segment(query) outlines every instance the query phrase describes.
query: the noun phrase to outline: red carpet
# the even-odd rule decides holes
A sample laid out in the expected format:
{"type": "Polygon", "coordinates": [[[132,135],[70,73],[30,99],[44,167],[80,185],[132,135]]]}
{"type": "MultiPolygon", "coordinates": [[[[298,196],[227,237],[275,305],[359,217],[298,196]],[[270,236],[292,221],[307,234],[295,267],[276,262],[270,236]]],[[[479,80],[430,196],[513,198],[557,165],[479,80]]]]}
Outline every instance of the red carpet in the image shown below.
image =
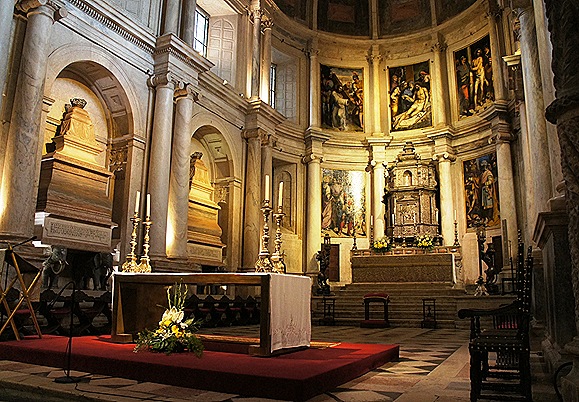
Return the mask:
{"type": "MultiPolygon", "coordinates": [[[[100,340],[93,336],[73,337],[71,369],[85,372],[159,383],[251,396],[301,401],[332,389],[392,360],[399,359],[399,345],[355,344],[342,343],[326,348],[311,348],[270,358],[253,357],[249,355],[210,351],[206,350],[201,359],[186,353],[169,355],[147,352],[133,353],[133,344],[114,344],[100,340]]],[[[64,367],[66,345],[69,338],[56,336],[45,336],[41,339],[35,338],[0,343],[0,359],[10,360],[53,367],[64,367]]]]}

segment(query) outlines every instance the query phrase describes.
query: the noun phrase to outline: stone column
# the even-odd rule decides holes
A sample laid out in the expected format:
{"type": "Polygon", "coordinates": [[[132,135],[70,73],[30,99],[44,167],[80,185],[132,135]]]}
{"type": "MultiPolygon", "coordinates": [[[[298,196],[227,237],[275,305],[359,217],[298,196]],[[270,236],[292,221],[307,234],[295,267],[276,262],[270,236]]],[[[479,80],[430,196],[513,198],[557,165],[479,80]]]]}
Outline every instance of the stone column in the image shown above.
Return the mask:
{"type": "MultiPolygon", "coordinates": [[[[553,61],[552,65],[556,92],[556,99],[547,109],[547,118],[551,123],[556,124],[561,148],[561,160],[563,175],[566,185],[565,195],[569,217],[569,245],[571,257],[573,293],[575,297],[575,320],[576,326],[579,330],[579,174],[579,121],[579,71],[577,67],[579,63],[579,53],[576,48],[579,41],[579,10],[575,0],[545,0],[546,13],[549,21],[549,28],[553,50],[553,61]]],[[[563,378],[562,385],[562,394],[565,401],[579,401],[579,338],[575,337],[573,341],[566,345],[566,349],[574,358],[573,369],[570,374],[563,378]]]]}
{"type": "Polygon", "coordinates": [[[196,0],[184,0],[183,21],[182,33],[182,37],[183,41],[192,47],[194,43],[195,23],[196,0]]]}
{"type": "Polygon", "coordinates": [[[243,267],[246,268],[254,267],[259,253],[260,245],[260,226],[263,219],[261,212],[261,182],[262,178],[261,165],[261,130],[257,129],[253,129],[244,131],[244,135],[247,140],[247,154],[246,169],[245,192],[244,234],[243,241],[243,267]]]}
{"type": "Polygon", "coordinates": [[[12,7],[13,1],[11,0],[8,2],[9,6],[6,4],[0,7],[0,54],[3,55],[0,59],[0,113],[2,112],[2,108],[4,97],[4,88],[8,73],[8,67],[11,32],[14,8],[12,7]]]}
{"type": "Polygon", "coordinates": [[[152,225],[150,231],[150,255],[153,260],[166,258],[166,239],[171,159],[171,152],[173,120],[173,103],[175,84],[172,76],[167,73],[152,77],[150,84],[156,88],[156,93],[151,141],[148,183],[148,192],[151,198],[151,217],[152,225]]]}
{"type": "MultiPolygon", "coordinates": [[[[0,193],[0,234],[11,237],[24,238],[31,236],[33,232],[42,149],[41,139],[44,128],[42,117],[43,100],[48,54],[48,45],[51,35],[51,29],[55,20],[66,16],[66,9],[57,9],[49,0],[27,0],[18,4],[19,9],[26,13],[28,19],[22,50],[9,131],[7,139],[3,175],[0,193]]],[[[12,10],[12,2],[9,8],[12,10]]]]}
{"type": "Polygon", "coordinates": [[[385,183],[385,162],[386,156],[385,154],[386,146],[390,141],[382,139],[380,140],[374,137],[367,138],[368,145],[371,147],[371,160],[370,164],[372,167],[372,189],[371,214],[373,217],[373,239],[379,239],[385,235],[385,206],[383,202],[385,183]]]}
{"type": "MultiPolygon", "coordinates": [[[[497,160],[498,185],[500,212],[501,220],[506,221],[506,225],[508,240],[513,247],[517,244],[518,236],[516,197],[515,189],[513,179],[512,159],[510,143],[512,139],[510,132],[506,131],[496,135],[497,142],[496,146],[497,160]]],[[[503,263],[505,266],[509,264],[508,256],[503,257],[503,263]]]]}
{"type": "Polygon", "coordinates": [[[260,52],[261,25],[262,11],[260,7],[260,0],[252,0],[251,9],[251,17],[253,21],[252,50],[252,63],[251,86],[251,97],[259,97],[260,93],[259,89],[260,85],[260,72],[261,50],[260,52]]]}
{"type": "Polygon", "coordinates": [[[543,100],[543,95],[533,10],[529,8],[518,8],[518,15],[520,26],[521,62],[524,92],[527,129],[530,157],[526,162],[527,170],[532,181],[531,194],[527,193],[528,196],[534,199],[534,210],[529,211],[530,223],[533,227],[539,212],[546,210],[548,201],[553,195],[553,185],[551,177],[551,167],[549,155],[549,142],[547,136],[546,122],[543,115],[545,108],[543,100]]]}
{"type": "Polygon", "coordinates": [[[489,0],[489,9],[487,16],[489,23],[489,32],[491,51],[492,64],[493,82],[494,92],[496,101],[502,101],[506,100],[507,96],[504,79],[502,57],[500,34],[500,26],[498,22],[502,19],[503,10],[496,4],[496,0],[489,0]]]}
{"type": "Polygon", "coordinates": [[[381,88],[380,81],[380,63],[382,59],[379,49],[379,45],[372,45],[372,52],[368,60],[372,66],[372,88],[373,110],[372,109],[373,119],[374,133],[382,133],[381,118],[381,92],[379,89],[381,88]]]}
{"type": "Polygon", "coordinates": [[[186,85],[185,88],[176,90],[175,95],[176,100],[173,138],[168,200],[167,239],[167,257],[179,259],[187,259],[187,236],[189,195],[190,153],[192,132],[191,131],[191,121],[195,94],[192,89],[191,85],[186,85]]]}
{"type": "Polygon", "coordinates": [[[319,270],[316,255],[320,249],[321,243],[322,204],[321,199],[321,156],[311,153],[303,159],[307,166],[307,174],[306,223],[306,260],[305,258],[307,272],[315,272],[319,270]]]}
{"type": "Polygon", "coordinates": [[[164,19],[163,18],[164,25],[163,34],[174,33],[172,34],[178,35],[179,25],[179,12],[180,0],[166,0],[166,5],[164,19]]]}
{"type": "Polygon", "coordinates": [[[271,104],[270,96],[271,82],[272,46],[272,30],[273,22],[271,19],[264,16],[261,21],[263,29],[262,63],[261,66],[261,83],[260,87],[261,99],[266,103],[271,104]]]}
{"type": "Polygon", "coordinates": [[[310,114],[309,119],[310,127],[321,127],[321,118],[320,93],[321,89],[320,76],[320,67],[318,61],[318,55],[317,42],[310,43],[310,49],[308,50],[308,54],[310,62],[310,114]]]}
{"type": "Polygon", "coordinates": [[[457,160],[455,156],[447,152],[444,152],[435,156],[432,158],[438,160],[440,197],[440,211],[439,216],[441,228],[441,233],[444,245],[453,245],[454,243],[455,232],[454,221],[454,210],[457,209],[454,203],[451,168],[451,162],[457,160]]]}
{"type": "Polygon", "coordinates": [[[447,99],[449,98],[447,86],[444,83],[444,71],[446,71],[446,66],[444,54],[446,49],[446,45],[440,41],[431,46],[434,56],[433,70],[431,73],[432,78],[431,95],[433,99],[432,103],[433,111],[433,123],[435,127],[440,126],[445,126],[447,123],[447,99]]]}

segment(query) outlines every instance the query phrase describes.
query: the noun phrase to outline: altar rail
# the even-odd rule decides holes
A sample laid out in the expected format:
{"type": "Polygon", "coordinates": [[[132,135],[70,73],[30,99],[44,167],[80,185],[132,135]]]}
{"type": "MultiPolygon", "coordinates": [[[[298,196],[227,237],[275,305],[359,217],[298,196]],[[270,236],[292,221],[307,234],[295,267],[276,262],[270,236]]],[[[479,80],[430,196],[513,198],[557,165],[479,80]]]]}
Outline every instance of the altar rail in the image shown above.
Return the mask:
{"type": "Polygon", "coordinates": [[[310,299],[311,279],[304,276],[258,273],[142,273],[129,273],[121,272],[113,274],[113,305],[111,338],[113,342],[125,343],[132,342],[136,334],[146,328],[156,328],[164,309],[157,306],[166,306],[166,287],[181,282],[187,284],[206,285],[210,284],[229,285],[260,286],[261,294],[260,329],[260,344],[250,347],[251,355],[270,356],[282,350],[309,346],[311,336],[310,309],[310,299]],[[285,324],[292,326],[285,328],[285,324]],[[290,324],[285,323],[286,319],[290,324]]]}

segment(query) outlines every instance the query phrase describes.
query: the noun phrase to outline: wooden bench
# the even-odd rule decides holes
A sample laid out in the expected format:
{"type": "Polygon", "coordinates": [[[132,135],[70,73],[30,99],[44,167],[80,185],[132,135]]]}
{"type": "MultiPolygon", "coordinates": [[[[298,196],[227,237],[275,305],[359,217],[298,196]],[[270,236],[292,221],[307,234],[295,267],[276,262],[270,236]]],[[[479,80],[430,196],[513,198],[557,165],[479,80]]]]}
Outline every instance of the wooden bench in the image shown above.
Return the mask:
{"type": "Polygon", "coordinates": [[[517,299],[510,304],[494,309],[463,309],[458,312],[459,318],[471,318],[469,343],[470,363],[470,379],[471,383],[470,400],[474,402],[481,398],[487,398],[503,400],[518,396],[527,401],[532,401],[530,362],[530,344],[529,335],[532,270],[533,260],[530,246],[525,259],[524,245],[519,241],[516,278],[517,288],[517,299]]]}

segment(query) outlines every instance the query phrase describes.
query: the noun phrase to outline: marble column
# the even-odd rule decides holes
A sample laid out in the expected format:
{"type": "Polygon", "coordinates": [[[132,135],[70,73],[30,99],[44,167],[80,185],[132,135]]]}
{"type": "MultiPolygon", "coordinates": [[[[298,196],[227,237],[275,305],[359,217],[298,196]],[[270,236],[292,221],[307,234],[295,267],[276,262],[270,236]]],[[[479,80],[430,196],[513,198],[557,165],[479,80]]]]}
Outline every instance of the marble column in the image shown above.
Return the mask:
{"type": "Polygon", "coordinates": [[[0,194],[0,234],[10,237],[24,238],[31,236],[34,230],[34,219],[39,179],[44,125],[42,120],[44,87],[52,25],[56,19],[66,16],[66,9],[56,9],[54,4],[46,0],[30,0],[18,3],[18,8],[26,13],[27,19],[26,31],[21,51],[21,59],[6,146],[4,166],[0,194]]]}
{"type": "Polygon", "coordinates": [[[191,140],[192,135],[191,128],[191,121],[195,96],[191,86],[186,84],[185,88],[176,90],[175,95],[176,100],[172,152],[169,187],[168,206],[167,233],[166,237],[167,243],[166,248],[168,258],[187,259],[187,239],[188,221],[190,158],[191,140]]]}
{"type": "Polygon", "coordinates": [[[503,68],[502,57],[500,33],[500,26],[498,22],[502,19],[503,10],[499,8],[494,0],[489,2],[489,9],[487,16],[489,23],[489,33],[491,50],[493,82],[495,101],[505,101],[507,97],[507,93],[505,87],[505,80],[503,72],[503,68]]]}
{"type": "Polygon", "coordinates": [[[444,245],[453,245],[455,240],[454,211],[457,209],[454,203],[451,167],[451,163],[455,161],[457,157],[447,152],[435,155],[435,157],[438,161],[440,197],[440,212],[439,216],[441,228],[441,233],[444,245]]]}
{"type": "Polygon", "coordinates": [[[261,73],[260,98],[266,103],[271,104],[270,94],[271,78],[272,50],[272,30],[273,22],[271,19],[264,16],[261,21],[261,24],[263,28],[263,39],[262,54],[261,73]]]}
{"type": "Polygon", "coordinates": [[[434,55],[433,59],[432,84],[432,93],[431,95],[433,99],[432,103],[433,109],[433,123],[435,127],[440,126],[445,126],[447,123],[447,107],[446,103],[449,96],[447,88],[448,87],[444,82],[444,72],[446,69],[445,57],[443,55],[446,49],[446,45],[440,41],[431,46],[434,55]]]}
{"type": "MultiPolygon", "coordinates": [[[[506,225],[508,240],[513,247],[517,244],[518,238],[517,213],[516,202],[516,196],[513,178],[512,160],[511,147],[510,143],[512,139],[510,132],[504,132],[496,135],[497,141],[496,147],[497,159],[497,167],[498,179],[497,177],[500,211],[501,220],[506,221],[506,225]]],[[[508,255],[503,257],[503,263],[505,266],[509,264],[508,255]]]]}
{"type": "MultiPolygon", "coordinates": [[[[551,123],[556,124],[561,148],[561,160],[563,175],[566,185],[565,194],[569,218],[568,229],[572,271],[571,274],[573,291],[575,302],[575,325],[579,329],[579,178],[579,116],[579,82],[578,78],[579,54],[577,47],[579,40],[579,9],[575,0],[545,0],[545,6],[553,48],[553,61],[552,66],[557,99],[547,109],[547,118],[551,123]]],[[[575,337],[565,348],[573,357],[573,368],[570,374],[562,378],[562,394],[565,401],[579,401],[579,337],[575,337]]]]}
{"type": "Polygon", "coordinates": [[[312,153],[305,157],[304,161],[307,165],[307,179],[306,224],[306,260],[305,258],[307,272],[315,272],[319,270],[316,258],[316,253],[320,250],[321,242],[322,207],[321,196],[322,189],[321,184],[321,157],[312,153]]]}
{"type": "Polygon", "coordinates": [[[523,81],[528,140],[530,157],[526,162],[527,170],[532,181],[532,194],[526,195],[534,199],[534,210],[529,211],[529,222],[533,227],[539,212],[546,210],[548,201],[553,195],[553,185],[550,172],[549,143],[547,136],[546,122],[544,118],[545,106],[543,100],[543,93],[534,20],[534,14],[532,8],[518,9],[518,16],[520,23],[520,30],[521,62],[523,81]]]}
{"type": "Polygon", "coordinates": [[[384,205],[382,201],[384,196],[385,176],[384,177],[385,171],[384,161],[380,159],[374,159],[371,163],[373,170],[373,184],[372,203],[373,229],[373,236],[375,240],[384,237],[385,233],[384,205]]]}
{"type": "Polygon", "coordinates": [[[180,0],[166,0],[165,14],[163,19],[164,25],[163,34],[174,33],[172,34],[178,35],[179,27],[179,16],[180,0]]]}
{"type": "Polygon", "coordinates": [[[251,11],[251,17],[253,21],[252,50],[252,62],[251,69],[252,67],[251,82],[251,97],[259,97],[260,93],[259,89],[260,85],[261,45],[261,27],[262,11],[260,5],[260,0],[252,0],[251,11]]]}
{"type": "MultiPolygon", "coordinates": [[[[381,118],[381,106],[380,63],[382,59],[378,45],[372,45],[372,53],[368,59],[372,66],[372,90],[373,108],[372,112],[373,118],[373,129],[374,133],[382,133],[381,118]]],[[[366,119],[364,127],[366,127],[368,121],[366,119]]]]}
{"type": "Polygon", "coordinates": [[[255,267],[260,248],[260,240],[261,236],[260,229],[263,218],[260,210],[262,201],[261,194],[261,183],[262,179],[261,164],[261,129],[253,129],[244,132],[247,143],[246,179],[245,182],[245,202],[243,248],[243,267],[248,268],[255,267]]]}
{"type": "Polygon", "coordinates": [[[175,86],[174,78],[167,73],[151,77],[151,85],[156,88],[156,92],[151,140],[150,157],[148,181],[148,192],[151,198],[151,217],[152,225],[150,231],[150,255],[153,260],[166,258],[166,239],[171,159],[171,152],[173,120],[173,105],[175,86]]]}
{"type": "Polygon", "coordinates": [[[321,117],[320,92],[321,88],[320,67],[318,61],[318,55],[317,42],[310,43],[310,49],[308,50],[310,74],[310,105],[309,112],[310,110],[309,121],[310,127],[321,127],[321,117]]]}
{"type": "Polygon", "coordinates": [[[184,5],[183,16],[182,37],[183,41],[192,47],[194,43],[195,23],[196,0],[184,0],[183,7],[184,5]]]}
{"type": "Polygon", "coordinates": [[[8,1],[9,6],[6,4],[0,7],[0,54],[4,56],[0,58],[0,113],[2,112],[2,108],[4,97],[4,87],[6,83],[8,72],[9,53],[13,15],[14,11],[13,4],[13,0],[8,1]]]}

